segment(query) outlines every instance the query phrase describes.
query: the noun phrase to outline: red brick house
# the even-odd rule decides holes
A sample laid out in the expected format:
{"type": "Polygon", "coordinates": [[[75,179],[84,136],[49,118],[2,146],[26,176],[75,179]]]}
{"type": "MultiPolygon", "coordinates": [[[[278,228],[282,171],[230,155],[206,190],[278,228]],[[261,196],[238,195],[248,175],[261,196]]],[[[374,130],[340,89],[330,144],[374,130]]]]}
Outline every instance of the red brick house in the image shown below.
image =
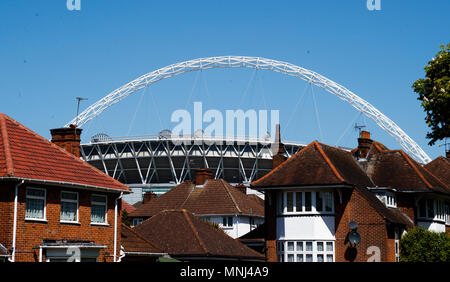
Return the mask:
{"type": "Polygon", "coordinates": [[[266,259],[263,255],[251,249],[240,242],[232,238],[209,223],[200,219],[187,210],[164,210],[141,223],[135,227],[134,231],[144,238],[156,244],[173,258],[183,261],[257,261],[261,262],[266,259]]]}
{"type": "Polygon", "coordinates": [[[399,256],[399,240],[404,231],[418,224],[434,231],[443,232],[448,224],[449,211],[450,189],[446,184],[400,150],[389,150],[381,144],[370,139],[369,132],[364,132],[358,140],[359,146],[355,150],[349,151],[319,143],[313,142],[287,160],[284,159],[281,141],[279,153],[274,156],[274,169],[263,177],[252,183],[252,187],[265,193],[265,229],[266,255],[268,261],[289,261],[293,262],[308,261],[314,262],[327,261],[397,261],[399,256]],[[360,238],[355,246],[351,240],[356,231],[360,238]]]}
{"type": "Polygon", "coordinates": [[[109,262],[118,260],[121,243],[121,194],[129,192],[129,188],[83,161],[72,153],[79,153],[79,137],[81,130],[74,127],[52,130],[55,145],[4,114],[0,114],[0,243],[5,248],[0,255],[13,262],[64,261],[68,260],[109,262]],[[58,146],[64,146],[70,153],[58,146]]]}
{"type": "Polygon", "coordinates": [[[186,181],[175,187],[166,193],[158,197],[144,203],[141,207],[130,213],[130,218],[133,218],[134,225],[157,214],[163,210],[172,209],[180,210],[185,209],[202,219],[217,223],[227,234],[233,238],[237,238],[249,232],[264,222],[264,203],[262,199],[255,195],[247,195],[244,189],[237,188],[222,179],[213,179],[210,170],[206,169],[201,169],[196,171],[195,182],[186,181]]]}

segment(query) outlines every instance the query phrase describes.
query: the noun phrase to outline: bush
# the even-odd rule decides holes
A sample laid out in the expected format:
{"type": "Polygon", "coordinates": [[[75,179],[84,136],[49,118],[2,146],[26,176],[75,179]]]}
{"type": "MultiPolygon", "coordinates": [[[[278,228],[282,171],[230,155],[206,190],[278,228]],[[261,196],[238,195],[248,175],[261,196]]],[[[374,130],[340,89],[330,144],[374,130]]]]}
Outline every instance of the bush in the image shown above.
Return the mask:
{"type": "Polygon", "coordinates": [[[450,262],[450,237],[444,233],[438,233],[429,231],[421,227],[417,227],[410,230],[400,239],[400,262],[450,262]]]}

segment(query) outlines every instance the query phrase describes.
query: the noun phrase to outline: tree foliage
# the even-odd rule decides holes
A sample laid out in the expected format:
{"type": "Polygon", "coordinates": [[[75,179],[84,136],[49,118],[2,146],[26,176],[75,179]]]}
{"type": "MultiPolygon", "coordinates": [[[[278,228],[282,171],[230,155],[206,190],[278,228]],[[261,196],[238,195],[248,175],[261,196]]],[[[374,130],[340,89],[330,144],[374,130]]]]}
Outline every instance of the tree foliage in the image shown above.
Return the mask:
{"type": "Polygon", "coordinates": [[[123,210],[122,213],[122,223],[129,227],[131,226],[131,222],[132,220],[129,216],[128,212],[125,210],[123,210]]]}
{"type": "Polygon", "coordinates": [[[400,239],[400,262],[450,262],[450,236],[443,233],[438,233],[429,231],[421,227],[417,227],[410,230],[400,239]]]}
{"type": "Polygon", "coordinates": [[[427,115],[425,119],[427,124],[431,130],[426,136],[430,140],[428,145],[433,145],[437,141],[450,136],[450,42],[446,47],[442,45],[440,48],[441,50],[436,54],[436,58],[432,58],[425,67],[426,78],[419,79],[413,83],[412,87],[417,94],[419,95],[417,99],[421,101],[421,105],[427,115]]]}

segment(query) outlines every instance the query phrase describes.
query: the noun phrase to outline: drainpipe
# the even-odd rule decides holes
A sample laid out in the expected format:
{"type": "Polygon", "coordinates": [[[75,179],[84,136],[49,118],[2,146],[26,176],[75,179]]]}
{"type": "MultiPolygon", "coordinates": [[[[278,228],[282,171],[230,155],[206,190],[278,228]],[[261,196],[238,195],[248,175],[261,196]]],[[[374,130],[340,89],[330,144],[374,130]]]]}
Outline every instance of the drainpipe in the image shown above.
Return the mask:
{"type": "Polygon", "coordinates": [[[24,183],[24,180],[23,180],[15,186],[14,208],[13,230],[13,236],[12,249],[13,249],[11,257],[9,259],[10,262],[14,262],[15,261],[16,245],[16,240],[17,220],[17,216],[18,196],[18,187],[24,183]]]}
{"type": "Polygon", "coordinates": [[[120,201],[123,195],[123,192],[121,192],[120,196],[116,199],[115,206],[115,211],[114,234],[114,252],[113,261],[116,262],[117,262],[117,225],[118,209],[118,205],[119,199],[120,201]]]}

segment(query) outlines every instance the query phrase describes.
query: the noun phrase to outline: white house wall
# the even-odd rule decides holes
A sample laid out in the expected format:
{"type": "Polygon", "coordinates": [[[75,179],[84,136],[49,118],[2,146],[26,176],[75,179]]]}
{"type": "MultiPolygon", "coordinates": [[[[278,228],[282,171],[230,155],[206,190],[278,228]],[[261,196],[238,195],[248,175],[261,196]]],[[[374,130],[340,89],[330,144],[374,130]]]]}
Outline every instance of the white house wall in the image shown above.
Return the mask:
{"type": "Polygon", "coordinates": [[[334,240],[335,228],[335,220],[334,216],[317,215],[315,216],[300,216],[293,216],[277,217],[277,240],[334,240]]]}

